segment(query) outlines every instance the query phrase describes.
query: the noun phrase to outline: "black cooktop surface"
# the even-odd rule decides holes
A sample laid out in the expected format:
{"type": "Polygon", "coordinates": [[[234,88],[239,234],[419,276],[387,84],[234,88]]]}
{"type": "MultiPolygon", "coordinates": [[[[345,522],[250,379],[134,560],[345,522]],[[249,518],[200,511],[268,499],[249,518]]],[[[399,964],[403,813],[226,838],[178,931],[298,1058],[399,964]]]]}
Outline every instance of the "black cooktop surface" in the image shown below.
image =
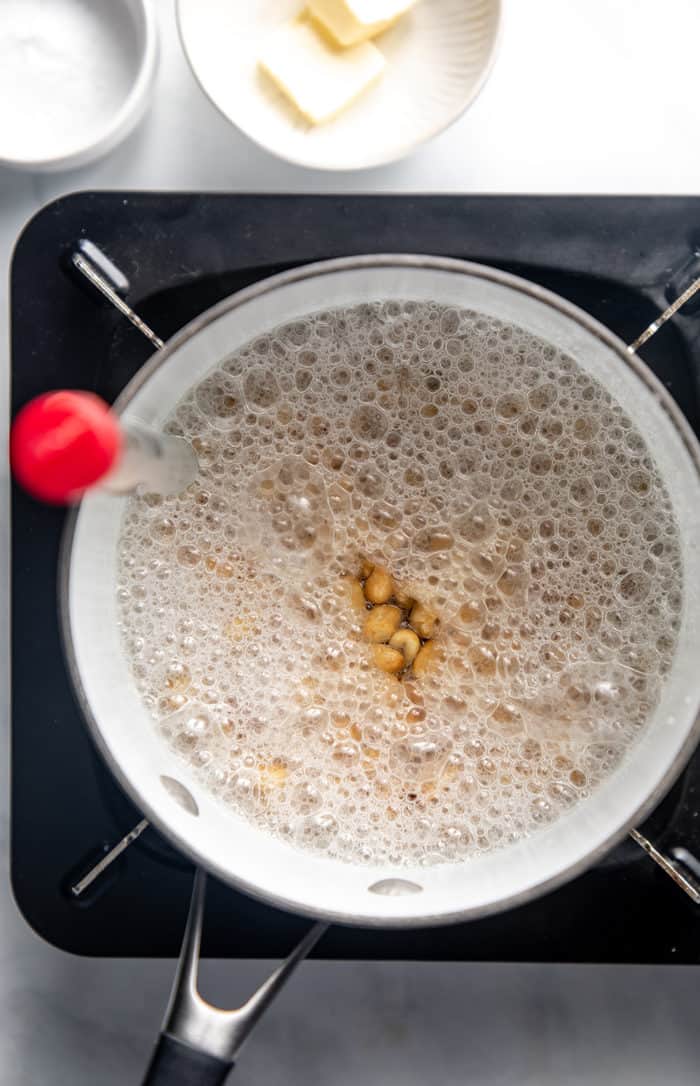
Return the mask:
{"type": "MultiPolygon", "coordinates": [[[[129,279],[128,300],[163,339],[225,295],[284,268],[329,257],[372,252],[421,252],[465,258],[507,269],[559,292],[630,342],[700,270],[700,198],[387,196],[377,197],[100,193],[73,194],[44,208],[25,228],[14,253],[11,280],[13,413],[30,397],[55,387],[84,387],[112,400],[150,354],[148,342],[116,312],[88,297],[64,271],[66,253],[83,237],[95,242],[129,279]]],[[[114,781],[95,750],[74,699],[62,656],[56,611],[56,570],[65,512],[38,505],[15,488],[12,500],[12,881],[19,908],[38,933],[62,949],[89,955],[173,956],[178,953],[191,887],[192,867],[151,828],[79,899],[72,898],[70,885],[142,817],[114,781]]],[[[698,909],[631,841],[625,841],[593,869],[562,888],[526,906],[469,924],[407,932],[381,932],[335,927],[320,944],[317,955],[332,958],[650,962],[699,962],[698,909]]],[[[210,880],[203,950],[208,956],[277,957],[286,953],[308,924],[210,880]]],[[[700,320],[691,307],[668,324],[641,352],[698,431],[700,415],[700,320]]],[[[700,858],[700,753],[696,753],[688,768],[643,829],[660,848],[684,848],[700,858]]]]}

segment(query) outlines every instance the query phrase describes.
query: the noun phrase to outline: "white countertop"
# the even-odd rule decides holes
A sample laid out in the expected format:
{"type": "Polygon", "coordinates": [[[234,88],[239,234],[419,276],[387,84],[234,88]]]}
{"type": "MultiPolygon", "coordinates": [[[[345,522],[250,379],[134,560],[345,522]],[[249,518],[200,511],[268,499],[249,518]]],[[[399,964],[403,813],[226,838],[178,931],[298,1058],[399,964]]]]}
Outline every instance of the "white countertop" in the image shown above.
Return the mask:
{"type": "MultiPolygon", "coordinates": [[[[35,176],[0,172],[0,312],[7,313],[7,269],[12,246],[22,224],[40,206],[63,192],[94,188],[323,192],[434,191],[556,193],[700,193],[700,98],[697,81],[700,5],[697,0],[505,0],[505,32],[494,74],[473,108],[449,131],[405,162],[357,175],[312,173],[278,162],[231,130],[199,91],[180,52],[171,0],[159,0],[162,52],[155,104],[137,132],[111,156],[71,175],[35,176]]],[[[253,1037],[236,1073],[241,1083],[418,1083],[538,1086],[657,1086],[662,1080],[676,1086],[697,1082],[700,1042],[696,1007],[700,972],[689,968],[353,964],[309,963],[302,969],[253,1037]]],[[[78,959],[52,949],[31,932],[17,912],[8,889],[8,812],[3,798],[0,837],[5,873],[0,884],[0,1080],[18,1086],[47,1082],[59,1086],[121,1086],[139,1080],[163,1013],[172,976],[172,963],[78,959]]],[[[261,972],[256,963],[206,963],[207,992],[226,1001],[241,996],[261,972]]],[[[7,515],[0,517],[2,620],[0,690],[7,691],[7,515]]],[[[0,365],[7,367],[7,336],[3,322],[0,365]]],[[[2,380],[0,418],[5,426],[7,388],[2,380]]],[[[7,468],[2,464],[2,499],[7,510],[7,468]]],[[[3,704],[0,725],[6,741],[8,712],[3,704]]]]}

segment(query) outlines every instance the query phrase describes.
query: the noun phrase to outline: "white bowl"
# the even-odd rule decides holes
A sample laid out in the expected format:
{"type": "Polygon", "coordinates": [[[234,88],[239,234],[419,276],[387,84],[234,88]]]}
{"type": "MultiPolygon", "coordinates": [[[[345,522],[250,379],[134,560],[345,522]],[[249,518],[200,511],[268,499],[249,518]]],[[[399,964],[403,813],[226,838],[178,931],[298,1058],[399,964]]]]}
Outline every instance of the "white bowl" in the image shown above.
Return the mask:
{"type": "Polygon", "coordinates": [[[334,120],[315,127],[306,122],[258,68],[258,59],[266,36],[274,27],[301,12],[304,0],[177,0],[177,17],[184,49],[197,81],[213,103],[229,121],[262,147],[296,164],[319,169],[348,170],[377,166],[399,159],[455,121],[476,97],[492,68],[501,20],[501,0],[423,0],[375,42],[389,62],[381,80],[334,120]]]}
{"type": "Polygon", "coordinates": [[[157,64],[157,30],[151,0],[39,0],[0,0],[0,165],[37,171],[65,170],[81,166],[112,149],[135,127],[148,106],[157,64]]]}

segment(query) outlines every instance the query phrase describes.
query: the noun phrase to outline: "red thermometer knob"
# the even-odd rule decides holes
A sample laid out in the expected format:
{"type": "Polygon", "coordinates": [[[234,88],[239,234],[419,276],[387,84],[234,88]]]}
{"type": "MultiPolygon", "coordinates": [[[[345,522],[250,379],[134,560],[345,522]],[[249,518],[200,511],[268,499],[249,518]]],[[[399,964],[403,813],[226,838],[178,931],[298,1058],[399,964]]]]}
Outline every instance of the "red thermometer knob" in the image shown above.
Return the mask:
{"type": "Polygon", "coordinates": [[[106,403],[96,395],[88,392],[63,390],[43,394],[26,404],[16,416],[11,430],[10,451],[13,473],[18,482],[35,497],[47,502],[63,504],[78,500],[86,490],[102,479],[116,463],[122,448],[122,435],[118,422],[106,403]]]}

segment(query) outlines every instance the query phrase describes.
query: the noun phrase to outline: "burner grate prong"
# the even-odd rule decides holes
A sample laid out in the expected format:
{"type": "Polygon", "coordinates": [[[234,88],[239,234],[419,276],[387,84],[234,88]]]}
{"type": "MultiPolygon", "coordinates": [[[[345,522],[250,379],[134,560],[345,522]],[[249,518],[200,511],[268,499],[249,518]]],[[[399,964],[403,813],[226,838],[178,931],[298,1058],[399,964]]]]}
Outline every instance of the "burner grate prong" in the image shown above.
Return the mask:
{"type": "Polygon", "coordinates": [[[103,296],[145,336],[156,349],[164,347],[164,342],[150,327],[123,299],[100,273],[94,265],[81,252],[77,251],[71,256],[71,261],[76,270],[82,274],[103,296]]]}
{"type": "Polygon", "coordinates": [[[663,852],[658,849],[643,835],[633,828],[630,832],[630,836],[659,867],[688,895],[695,904],[700,904],[700,885],[693,879],[686,875],[679,865],[667,857],[663,852]]]}
{"type": "Polygon", "coordinates": [[[71,887],[71,893],[76,898],[80,897],[96,880],[132,843],[137,840],[150,824],[148,820],[144,818],[101,858],[99,862],[85,875],[71,887]]]}
{"type": "Polygon", "coordinates": [[[628,345],[627,349],[630,354],[636,353],[640,347],[647,343],[665,323],[695,295],[700,289],[700,276],[683,291],[681,295],[660,314],[632,343],[628,345]]]}

